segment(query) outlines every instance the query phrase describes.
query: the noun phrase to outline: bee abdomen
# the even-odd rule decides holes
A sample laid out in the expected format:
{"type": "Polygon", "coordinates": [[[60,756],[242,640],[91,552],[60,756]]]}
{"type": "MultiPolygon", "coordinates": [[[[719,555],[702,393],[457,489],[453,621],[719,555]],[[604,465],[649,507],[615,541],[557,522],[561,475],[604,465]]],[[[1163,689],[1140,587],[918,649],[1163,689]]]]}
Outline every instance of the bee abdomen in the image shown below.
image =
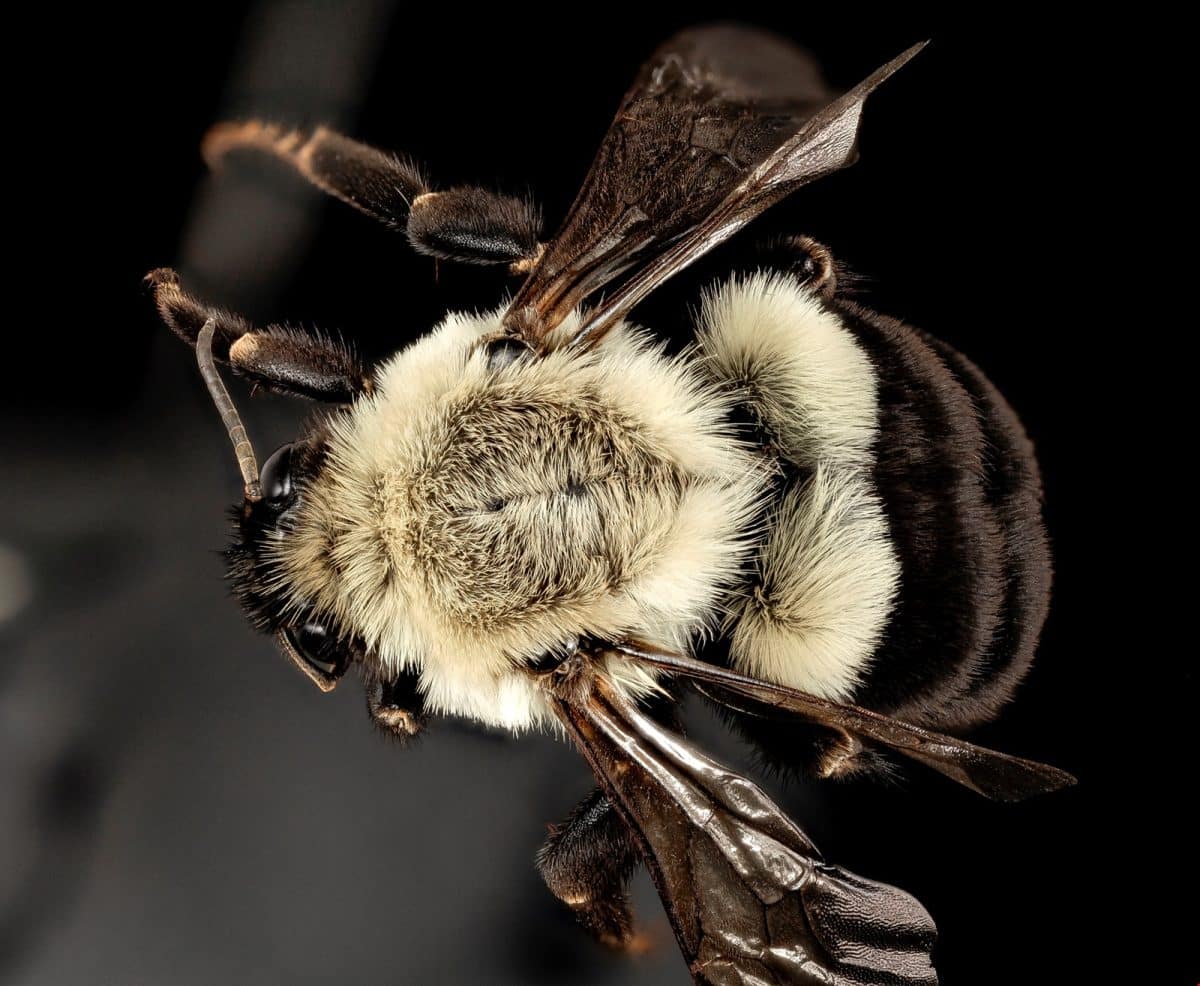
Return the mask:
{"type": "MultiPolygon", "coordinates": [[[[848,302],[822,301],[789,276],[759,275],[729,282],[706,300],[699,339],[710,373],[742,396],[743,435],[780,463],[762,542],[729,621],[729,662],[745,672],[833,699],[849,700],[914,723],[961,732],[995,716],[1028,670],[1047,607],[1051,565],[1041,515],[1041,485],[1031,445],[1012,409],[977,368],[952,348],[906,325],[848,302]]],[[[796,724],[746,720],[741,726],[776,763],[802,759],[809,744],[796,724]]]]}

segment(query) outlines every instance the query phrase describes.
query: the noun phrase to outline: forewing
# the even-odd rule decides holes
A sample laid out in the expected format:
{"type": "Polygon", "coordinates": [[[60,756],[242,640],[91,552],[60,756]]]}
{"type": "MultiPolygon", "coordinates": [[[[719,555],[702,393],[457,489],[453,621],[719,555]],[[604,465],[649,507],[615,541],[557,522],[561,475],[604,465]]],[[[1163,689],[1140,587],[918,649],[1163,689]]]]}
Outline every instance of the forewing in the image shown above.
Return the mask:
{"type": "Polygon", "coordinates": [[[684,30],[660,47],[643,67],[624,98],[566,220],[514,300],[509,314],[532,326],[528,334],[548,332],[588,295],[637,262],[647,259],[702,222],[726,196],[836,95],[823,83],[813,59],[788,42],[750,27],[719,25],[684,30]]]}
{"type": "Polygon", "coordinates": [[[769,708],[774,708],[888,747],[935,770],[977,792],[995,800],[1014,801],[1076,784],[1074,776],[1053,766],[997,752],[960,739],[918,727],[860,707],[831,701],[797,690],[752,678],[684,655],[670,653],[644,645],[627,643],[616,645],[613,650],[641,663],[695,680],[711,683],[769,708]]]}
{"type": "Polygon", "coordinates": [[[710,986],[767,986],[771,984],[822,984],[829,986],[909,986],[937,983],[929,955],[937,932],[926,910],[909,894],[824,863],[814,845],[756,785],[718,764],[678,735],[660,726],[598,676],[586,694],[554,698],[557,713],[635,834],[696,982],[710,986]]]}
{"type": "Polygon", "coordinates": [[[925,46],[918,43],[876,71],[863,82],[812,116],[796,134],[787,140],[730,189],[704,219],[672,241],[667,249],[650,259],[617,292],[589,312],[570,344],[593,343],[660,284],[730,237],[757,216],[801,186],[853,163],[857,157],[857,138],[863,106],[868,95],[925,46]]]}

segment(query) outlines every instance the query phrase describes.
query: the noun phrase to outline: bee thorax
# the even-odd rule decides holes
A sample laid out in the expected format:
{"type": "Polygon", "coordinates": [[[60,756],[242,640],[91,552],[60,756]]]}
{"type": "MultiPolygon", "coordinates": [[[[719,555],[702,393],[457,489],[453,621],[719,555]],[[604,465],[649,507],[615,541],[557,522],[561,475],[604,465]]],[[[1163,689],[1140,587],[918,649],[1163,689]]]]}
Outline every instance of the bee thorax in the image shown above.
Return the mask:
{"type": "Polygon", "coordinates": [[[762,490],[762,471],[726,425],[728,399],[689,363],[666,356],[628,328],[611,334],[591,353],[558,351],[496,364],[477,343],[498,329],[499,317],[451,315],[439,328],[382,367],[373,393],[331,424],[324,471],[311,483],[289,536],[279,542],[278,561],[296,592],[333,615],[347,631],[361,637],[384,670],[418,670],[428,708],[518,728],[540,720],[544,704],[521,667],[573,637],[615,638],[629,633],[679,649],[722,617],[721,604],[753,544],[752,529],[762,490]]]}

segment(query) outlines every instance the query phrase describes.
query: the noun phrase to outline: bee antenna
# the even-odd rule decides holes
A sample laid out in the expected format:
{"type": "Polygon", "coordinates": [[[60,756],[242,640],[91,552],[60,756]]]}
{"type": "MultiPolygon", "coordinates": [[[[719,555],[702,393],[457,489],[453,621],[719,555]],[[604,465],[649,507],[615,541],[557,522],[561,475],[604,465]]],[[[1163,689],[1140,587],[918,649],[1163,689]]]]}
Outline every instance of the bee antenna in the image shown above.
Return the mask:
{"type": "Polygon", "coordinates": [[[212,352],[212,342],[215,334],[216,320],[211,318],[204,323],[196,340],[195,348],[200,372],[230,437],[244,482],[245,499],[254,503],[262,499],[259,471],[254,452],[244,426],[228,392],[218,373],[212,352]]]}

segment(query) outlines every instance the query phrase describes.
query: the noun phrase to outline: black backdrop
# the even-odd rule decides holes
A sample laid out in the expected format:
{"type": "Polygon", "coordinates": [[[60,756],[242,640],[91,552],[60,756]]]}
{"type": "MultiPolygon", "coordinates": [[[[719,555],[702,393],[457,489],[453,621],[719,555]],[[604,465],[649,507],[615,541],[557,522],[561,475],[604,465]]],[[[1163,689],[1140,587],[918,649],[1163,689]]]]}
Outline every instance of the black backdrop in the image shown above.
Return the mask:
{"type": "MultiPolygon", "coordinates": [[[[686,982],[650,891],[640,884],[641,913],[661,944],[640,962],[607,956],[574,931],[537,884],[529,863],[544,822],[561,815],[588,785],[583,766],[547,739],[494,740],[447,725],[405,753],[378,742],[348,695],[323,701],[244,628],[219,583],[220,509],[236,492],[231,461],[187,354],[159,325],[138,280],[148,268],[175,263],[198,293],[261,320],[282,319],[340,329],[378,357],[430,326],[447,307],[492,306],[506,286],[498,274],[440,266],[408,253],[401,238],[265,169],[207,179],[196,150],[202,131],[220,115],[255,112],[298,121],[330,120],[359,138],[414,155],[442,184],[478,180],[538,195],[551,227],[566,210],[626,82],[657,41],[684,24],[731,14],[765,23],[811,47],[835,83],[848,86],[917,39],[934,43],[868,104],[860,163],[796,195],[741,238],[802,229],[818,237],[865,277],[868,303],[927,328],[975,358],[1020,410],[1041,453],[1057,564],[1055,601],[1037,665],[1014,706],[980,741],[1076,771],[1079,789],[1019,806],[996,806],[916,771],[894,786],[846,785],[830,790],[768,783],[832,859],[915,892],[940,924],[937,958],[945,983],[1152,981],[1129,970],[1147,942],[1179,971],[1195,961],[1192,905],[1156,906],[1148,892],[1163,871],[1195,863],[1171,838],[1179,805],[1147,805],[1155,762],[1184,717],[1134,730],[1121,710],[1141,703],[1135,670],[1153,660],[1169,704],[1193,684],[1166,656],[1120,649],[1117,634],[1137,616],[1098,591],[1116,577],[1111,543],[1124,535],[1096,498],[1119,470],[1110,452],[1096,461],[1098,382],[1085,291],[1109,286],[1075,264],[1095,234],[1082,223],[1097,157],[1084,151],[1085,66],[1096,45],[1081,32],[1045,31],[1029,13],[950,22],[904,11],[800,11],[755,18],[749,9],[627,10],[559,7],[538,20],[523,13],[362,2],[129,9],[44,28],[47,55],[30,106],[42,140],[17,144],[14,207],[37,207],[41,221],[22,241],[43,315],[8,321],[21,346],[2,396],[18,425],[2,438],[11,477],[0,535],[0,587],[22,607],[0,624],[6,664],[3,840],[14,853],[4,871],[0,966],[27,982],[686,982]],[[1155,822],[1153,842],[1113,826],[1131,805],[1155,822]],[[1116,781],[1116,760],[1138,768],[1116,781]]],[[[738,256],[734,244],[645,304],[638,319],[679,334],[697,287],[738,256]]],[[[240,398],[263,452],[287,434],[303,411],[282,401],[251,402],[240,398]]],[[[748,757],[697,710],[697,731],[737,763],[748,757]]]]}

